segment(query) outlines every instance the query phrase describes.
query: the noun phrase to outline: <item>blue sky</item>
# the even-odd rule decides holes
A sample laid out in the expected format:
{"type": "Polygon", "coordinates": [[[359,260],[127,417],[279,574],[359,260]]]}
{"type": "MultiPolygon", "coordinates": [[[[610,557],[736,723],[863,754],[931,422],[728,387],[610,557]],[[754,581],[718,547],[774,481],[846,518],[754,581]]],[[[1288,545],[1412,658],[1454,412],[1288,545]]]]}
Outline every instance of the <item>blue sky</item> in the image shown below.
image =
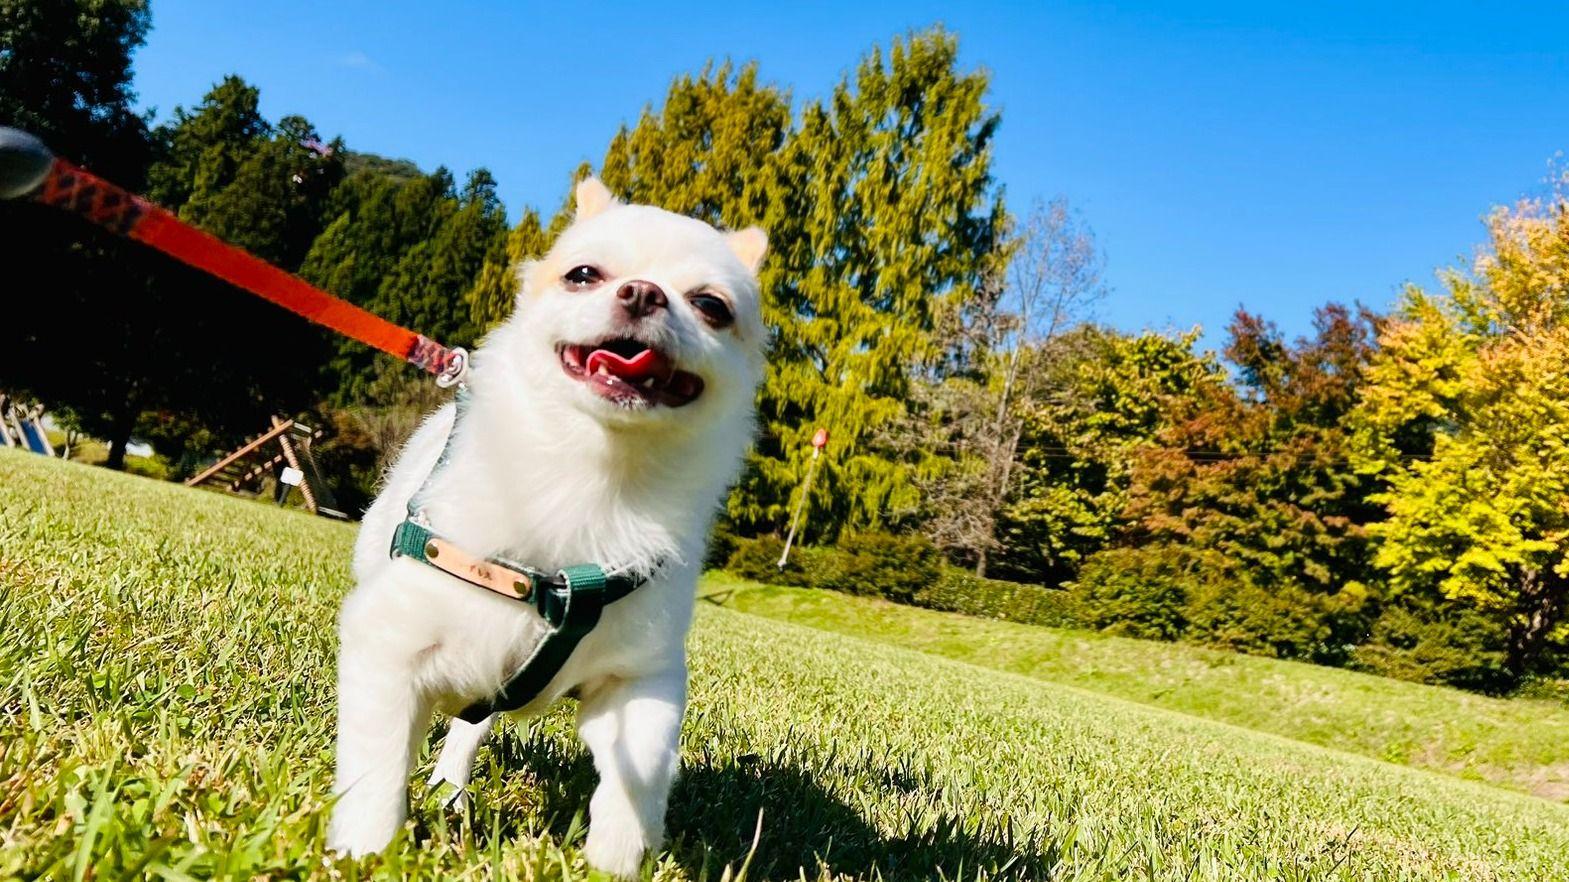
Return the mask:
{"type": "Polygon", "coordinates": [[[868,48],[914,28],[941,22],[960,37],[963,63],[991,73],[991,102],[1004,113],[993,169],[1016,210],[1036,198],[1063,194],[1087,216],[1108,255],[1111,292],[1100,317],[1123,328],[1206,326],[1211,345],[1239,303],[1267,315],[1292,334],[1307,330],[1312,307],[1331,299],[1387,306],[1404,282],[1431,283],[1434,268],[1468,258],[1483,234],[1478,220],[1489,206],[1542,192],[1549,160],[1569,143],[1569,3],[1131,3],[937,4],[918,2],[839,4],[644,3],[628,4],[269,2],[154,0],[152,34],[135,60],[141,102],[166,116],[176,104],[192,104],[223,74],[237,72],[261,88],[266,114],[300,113],[354,147],[456,171],[489,166],[514,217],[527,203],[554,210],[578,161],[597,161],[616,127],[662,96],[669,79],[716,56],[758,61],[763,77],[789,87],[798,99],[823,95],[868,48]]]}

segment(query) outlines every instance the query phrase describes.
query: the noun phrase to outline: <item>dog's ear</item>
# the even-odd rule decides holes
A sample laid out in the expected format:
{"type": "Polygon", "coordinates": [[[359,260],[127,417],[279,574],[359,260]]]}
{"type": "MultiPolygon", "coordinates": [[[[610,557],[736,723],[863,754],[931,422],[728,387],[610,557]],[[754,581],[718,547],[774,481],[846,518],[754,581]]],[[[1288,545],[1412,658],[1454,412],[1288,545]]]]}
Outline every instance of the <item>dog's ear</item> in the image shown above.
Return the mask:
{"type": "Polygon", "coordinates": [[[534,277],[541,261],[534,259],[525,259],[514,266],[513,271],[516,282],[516,299],[520,302],[533,291],[538,282],[534,277]]]}
{"type": "Polygon", "coordinates": [[[726,234],[725,239],[727,244],[734,254],[751,273],[756,274],[766,253],[768,242],[767,235],[761,228],[754,226],[742,230],[726,234]]]}
{"type": "Polygon", "coordinates": [[[615,198],[608,188],[596,177],[590,176],[577,183],[575,190],[575,220],[581,221],[593,217],[615,203],[615,198]]]}

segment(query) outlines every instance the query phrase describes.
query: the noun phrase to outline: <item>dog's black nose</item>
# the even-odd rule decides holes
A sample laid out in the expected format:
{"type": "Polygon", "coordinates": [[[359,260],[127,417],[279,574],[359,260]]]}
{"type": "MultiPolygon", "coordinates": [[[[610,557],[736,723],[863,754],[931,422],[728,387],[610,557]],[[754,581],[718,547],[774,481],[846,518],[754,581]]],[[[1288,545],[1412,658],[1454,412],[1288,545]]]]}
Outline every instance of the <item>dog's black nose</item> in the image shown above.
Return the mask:
{"type": "Polygon", "coordinates": [[[634,280],[626,283],[618,289],[617,296],[632,318],[644,318],[656,310],[669,307],[667,297],[660,287],[652,282],[641,280],[634,280]]]}

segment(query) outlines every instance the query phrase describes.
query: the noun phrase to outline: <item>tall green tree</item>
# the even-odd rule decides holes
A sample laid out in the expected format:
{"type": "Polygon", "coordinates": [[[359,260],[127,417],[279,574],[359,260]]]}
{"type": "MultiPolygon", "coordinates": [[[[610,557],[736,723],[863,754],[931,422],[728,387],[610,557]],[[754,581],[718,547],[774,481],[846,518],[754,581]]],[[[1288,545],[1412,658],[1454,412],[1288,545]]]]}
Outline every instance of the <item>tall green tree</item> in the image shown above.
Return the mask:
{"type": "MultiPolygon", "coordinates": [[[[326,214],[332,218],[305,256],[300,272],[306,279],[385,318],[452,345],[472,345],[482,328],[472,301],[474,289],[487,263],[495,266],[507,236],[505,213],[488,170],[476,170],[459,193],[450,173],[442,168],[428,175],[379,162],[355,161],[353,170],[331,196],[326,214]]],[[[412,377],[387,362],[384,356],[353,341],[339,339],[326,383],[330,398],[340,404],[400,401],[412,377]]]]}
{"type": "MultiPolygon", "coordinates": [[[[318,373],[328,354],[323,333],[298,318],[190,269],[167,263],[150,283],[146,303],[156,324],[146,332],[161,341],[167,357],[160,362],[156,397],[148,398],[135,430],[176,461],[178,474],[194,468],[204,455],[255,432],[274,413],[296,413],[315,402],[318,373]],[[288,347],[288,358],[277,357],[280,344],[288,347]]],[[[307,248],[321,231],[327,198],[343,175],[342,144],[326,144],[304,118],[286,117],[274,125],[259,115],[259,91],[232,75],[214,86],[192,110],[177,108],[171,120],[154,133],[162,150],[148,172],[150,194],[185,220],[286,269],[296,270],[307,248]]]]}
{"type": "Polygon", "coordinates": [[[146,0],[6,0],[0,4],[0,124],[21,128],[43,138],[54,151],[108,178],[132,187],[140,186],[153,150],[145,119],[133,110],[131,55],[144,41],[151,18],[146,0]]]}
{"type": "Polygon", "coordinates": [[[617,130],[599,170],[602,181],[623,200],[655,205],[735,230],[759,222],[768,194],[762,188],[762,171],[784,141],[790,126],[789,95],[759,81],[755,64],[736,69],[727,63],[707,66],[698,76],[682,75],[673,81],[658,112],[646,108],[635,125],[617,130]]]}
{"type": "MultiPolygon", "coordinates": [[[[148,380],[159,351],[149,334],[144,298],[157,262],[131,245],[64,214],[31,204],[0,203],[0,260],[13,269],[7,293],[13,304],[25,304],[26,321],[0,321],[0,386],[38,396],[81,429],[111,441],[110,463],[119,466],[143,398],[158,394],[158,383],[148,380]]],[[[148,5],[140,0],[9,0],[0,4],[0,125],[20,127],[41,137],[56,153],[129,187],[140,187],[154,148],[145,120],[134,112],[130,54],[143,42],[149,23],[148,5]]]]}
{"type": "Polygon", "coordinates": [[[950,362],[939,329],[998,276],[1006,214],[990,173],[991,141],[1000,119],[985,103],[986,75],[958,69],[957,39],[938,29],[896,40],[887,54],[875,50],[822,101],[808,102],[789,137],[765,168],[756,219],[769,233],[773,250],[762,274],[766,320],[776,330],[770,368],[758,405],[763,432],[747,473],[730,498],[729,515],[746,530],[768,530],[783,524],[810,459],[809,439],[819,425],[833,433],[809,501],[814,535],[831,539],[840,529],[885,527],[913,517],[920,505],[913,475],[920,465],[878,445],[877,437],[906,414],[913,379],[941,374],[950,362]]]}
{"type": "Polygon", "coordinates": [[[488,329],[506,318],[513,310],[518,288],[517,268],[527,260],[541,256],[547,252],[554,238],[542,224],[537,210],[528,208],[519,223],[498,242],[493,243],[473,284],[465,298],[470,305],[472,323],[478,329],[488,329]]]}
{"type": "Polygon", "coordinates": [[[208,196],[221,191],[234,182],[240,164],[255,145],[268,135],[269,126],[259,109],[260,91],[237,76],[229,75],[212,87],[194,108],[176,107],[169,122],[159,127],[155,133],[161,149],[158,163],[149,170],[147,194],[156,202],[177,212],[185,208],[199,190],[204,194],[192,208],[199,208],[208,196]]]}

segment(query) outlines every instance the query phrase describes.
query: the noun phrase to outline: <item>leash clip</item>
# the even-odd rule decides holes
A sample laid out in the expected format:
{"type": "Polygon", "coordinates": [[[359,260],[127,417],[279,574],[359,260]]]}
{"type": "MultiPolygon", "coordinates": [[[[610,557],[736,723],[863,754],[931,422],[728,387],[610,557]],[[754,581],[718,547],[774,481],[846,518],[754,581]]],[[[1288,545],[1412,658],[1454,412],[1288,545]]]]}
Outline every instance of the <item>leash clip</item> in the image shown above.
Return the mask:
{"type": "Polygon", "coordinates": [[[436,374],[435,381],[438,387],[445,388],[464,385],[468,371],[470,359],[469,353],[463,347],[454,347],[449,350],[444,364],[440,372],[436,374]]]}

